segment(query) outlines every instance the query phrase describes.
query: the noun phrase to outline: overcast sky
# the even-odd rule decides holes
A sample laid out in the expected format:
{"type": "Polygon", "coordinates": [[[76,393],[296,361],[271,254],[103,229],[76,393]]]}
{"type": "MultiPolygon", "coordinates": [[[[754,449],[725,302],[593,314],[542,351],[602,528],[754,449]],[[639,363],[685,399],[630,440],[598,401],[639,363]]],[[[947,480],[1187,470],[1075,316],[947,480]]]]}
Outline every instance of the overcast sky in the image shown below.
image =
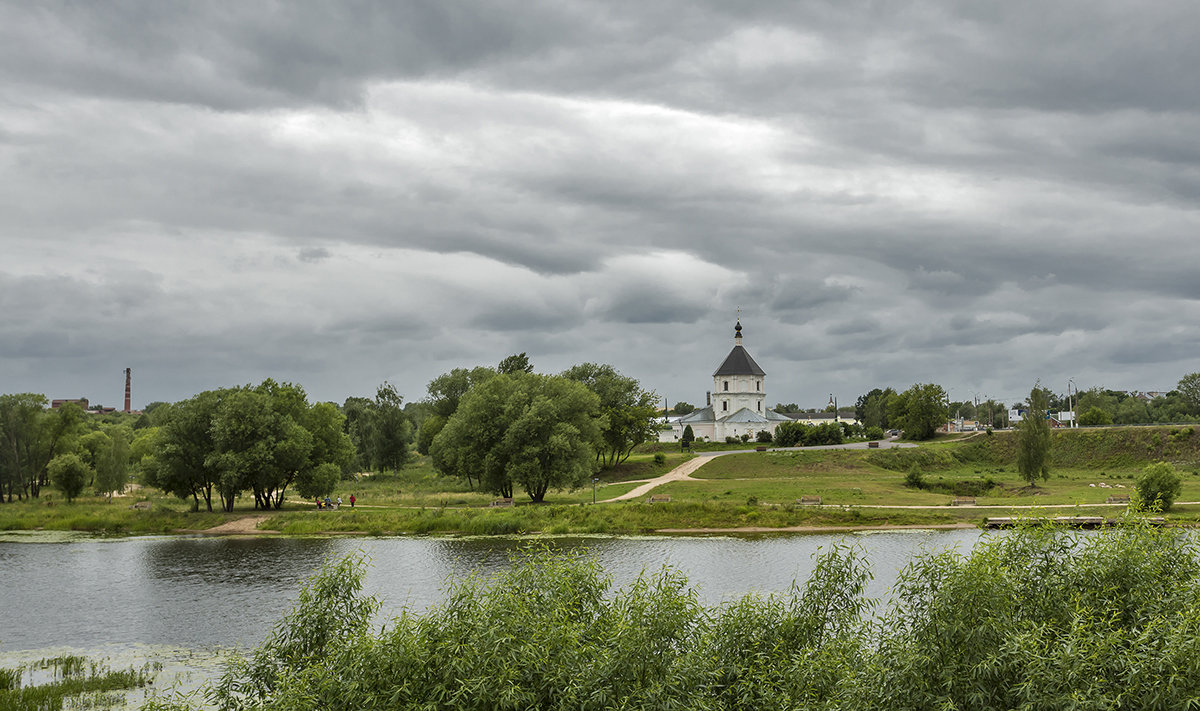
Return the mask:
{"type": "Polygon", "coordinates": [[[133,368],[133,407],[269,377],[301,383],[313,399],[340,401],[391,380],[408,400],[422,399],[429,379],[456,366],[493,365],[507,354],[526,351],[540,373],[587,361],[609,363],[665,397],[700,404],[729,348],[740,306],[747,348],[766,372],[767,400],[821,406],[833,392],[843,404],[874,387],[938,382],[957,400],[986,395],[1011,402],[1034,385],[1164,390],[1200,367],[1200,7],[1193,0],[1037,2],[585,2],[524,0],[300,3],[0,2],[0,392],[31,391],[121,406],[124,367],[133,368]]]}

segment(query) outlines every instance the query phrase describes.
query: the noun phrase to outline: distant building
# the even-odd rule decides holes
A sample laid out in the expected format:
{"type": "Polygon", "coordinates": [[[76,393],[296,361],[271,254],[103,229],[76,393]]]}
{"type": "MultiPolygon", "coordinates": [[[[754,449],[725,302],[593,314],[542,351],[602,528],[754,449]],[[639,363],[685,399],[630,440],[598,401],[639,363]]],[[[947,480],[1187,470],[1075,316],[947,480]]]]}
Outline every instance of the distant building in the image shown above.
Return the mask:
{"type": "Polygon", "coordinates": [[[78,398],[76,399],[53,399],[51,402],[51,409],[56,409],[65,404],[72,403],[79,405],[83,410],[87,411],[89,408],[89,400],[86,398],[78,398]]]}
{"type": "Polygon", "coordinates": [[[697,439],[703,438],[712,441],[723,441],[728,437],[740,438],[743,434],[753,438],[761,431],[774,432],[779,423],[790,421],[788,417],[765,407],[765,372],[754,360],[742,345],[742,326],[739,319],[735,327],[734,347],[713,374],[713,390],[709,392],[705,406],[669,422],[670,428],[660,431],[659,440],[664,442],[679,441],[685,428],[690,426],[697,439]]]}

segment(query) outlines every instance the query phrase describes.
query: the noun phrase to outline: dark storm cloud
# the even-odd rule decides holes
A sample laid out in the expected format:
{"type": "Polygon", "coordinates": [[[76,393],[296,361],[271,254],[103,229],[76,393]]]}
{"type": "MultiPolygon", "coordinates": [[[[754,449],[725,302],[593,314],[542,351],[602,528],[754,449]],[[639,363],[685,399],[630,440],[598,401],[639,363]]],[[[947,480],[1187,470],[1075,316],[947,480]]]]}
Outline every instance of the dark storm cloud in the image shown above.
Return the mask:
{"type": "Polygon", "coordinates": [[[0,15],[0,45],[8,79],[14,83],[53,86],[68,92],[127,99],[192,103],[225,110],[317,103],[345,106],[360,102],[363,82],[371,79],[444,74],[490,60],[499,55],[537,51],[548,35],[570,40],[573,25],[548,2],[539,9],[528,3],[488,3],[468,8],[430,0],[404,3],[371,2],[210,5],[127,2],[102,5],[72,3],[8,4],[0,15]],[[531,24],[525,13],[534,11],[543,19],[531,24]]]}
{"type": "Polygon", "coordinates": [[[515,2],[456,4],[431,1],[322,4],[0,3],[0,309],[0,391],[87,383],[80,373],[112,371],[134,359],[140,381],[171,397],[270,375],[305,381],[315,396],[337,400],[392,378],[411,399],[438,372],[526,350],[540,367],[558,370],[584,360],[611,362],[663,391],[699,391],[730,345],[732,322],[741,306],[749,348],[771,376],[772,400],[790,401],[918,381],[1019,392],[1037,378],[1167,383],[1194,369],[1200,305],[1200,218],[1200,91],[1190,69],[1200,62],[1200,12],[1190,3],[1057,2],[1051,3],[515,2]]]}

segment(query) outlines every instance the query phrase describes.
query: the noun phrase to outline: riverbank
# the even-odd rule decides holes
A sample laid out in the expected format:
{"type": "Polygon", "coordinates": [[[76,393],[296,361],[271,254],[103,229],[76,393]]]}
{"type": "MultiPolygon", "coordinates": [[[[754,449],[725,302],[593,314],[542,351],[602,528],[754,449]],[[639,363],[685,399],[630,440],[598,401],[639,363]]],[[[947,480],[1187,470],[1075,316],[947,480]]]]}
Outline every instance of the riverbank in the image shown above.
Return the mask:
{"type": "Polygon", "coordinates": [[[647,534],[685,532],[773,532],[979,525],[989,516],[1031,515],[1043,509],[1056,515],[1117,515],[1124,507],[1138,473],[1150,461],[1164,459],[1176,465],[1183,479],[1181,501],[1167,515],[1172,522],[1200,522],[1200,500],[1200,431],[1165,427],[1055,432],[1053,476],[1032,486],[1021,480],[1013,461],[1015,451],[1012,433],[984,435],[905,448],[865,447],[719,452],[696,455],[647,449],[615,469],[602,471],[581,490],[549,492],[544,503],[533,504],[518,489],[510,506],[492,506],[496,495],[473,490],[468,482],[440,475],[424,456],[397,472],[367,475],[340,482],[334,496],[357,499],[358,507],[317,511],[309,501],[288,500],[279,511],[260,511],[240,503],[233,512],[190,512],[190,503],[142,489],[136,497],[105,499],[83,497],[68,505],[49,491],[39,500],[0,504],[0,530],[60,530],[112,535],[190,533],[210,535],[365,535],[647,534]]]}

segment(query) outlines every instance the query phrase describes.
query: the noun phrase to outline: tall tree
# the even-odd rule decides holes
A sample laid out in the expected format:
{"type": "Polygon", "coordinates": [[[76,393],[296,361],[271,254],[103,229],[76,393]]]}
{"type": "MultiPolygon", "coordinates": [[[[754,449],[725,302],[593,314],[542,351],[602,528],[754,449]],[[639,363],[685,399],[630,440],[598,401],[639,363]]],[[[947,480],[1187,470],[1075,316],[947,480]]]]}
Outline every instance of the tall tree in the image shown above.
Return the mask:
{"type": "Polygon", "coordinates": [[[109,437],[109,445],[94,465],[95,472],[94,487],[98,494],[105,495],[111,500],[112,492],[123,492],[128,481],[132,439],[132,429],[124,424],[107,428],[106,433],[109,437]]]}
{"type": "Polygon", "coordinates": [[[77,444],[78,436],[84,431],[86,414],[76,403],[67,403],[55,409],[45,410],[47,399],[41,394],[24,393],[0,396],[0,480],[7,491],[9,502],[14,498],[35,498],[39,496],[41,488],[49,483],[48,463],[56,456],[73,451],[77,444]]]}
{"type": "Polygon", "coordinates": [[[363,398],[348,398],[343,407],[346,418],[345,430],[353,442],[357,457],[354,463],[359,470],[398,470],[406,464],[410,455],[408,447],[412,439],[412,424],[403,404],[403,398],[392,383],[386,381],[378,387],[374,400],[363,398]]]}
{"type": "Polygon", "coordinates": [[[43,395],[30,393],[0,395],[0,488],[0,494],[7,494],[8,503],[30,495],[31,481],[36,477],[37,457],[35,449],[39,424],[48,401],[43,395]]]}
{"type": "Polygon", "coordinates": [[[596,447],[598,460],[604,468],[610,468],[626,460],[634,447],[653,438],[657,433],[657,396],[651,391],[644,390],[636,379],[621,374],[609,364],[582,363],[562,372],[563,377],[583,384],[599,397],[601,410],[604,420],[596,447]]]}
{"type": "Polygon", "coordinates": [[[865,394],[858,397],[855,406],[855,418],[865,427],[878,427],[882,429],[889,429],[888,403],[890,398],[896,394],[894,389],[889,387],[885,389],[875,388],[865,394]]]}
{"type": "Polygon", "coordinates": [[[460,400],[471,388],[493,377],[497,374],[494,370],[481,366],[469,370],[464,368],[456,368],[432,380],[427,386],[428,396],[427,400],[431,404],[434,413],[448,418],[457,410],[460,400]]]}
{"type": "Polygon", "coordinates": [[[373,466],[372,462],[373,454],[372,444],[373,440],[372,402],[369,398],[352,396],[347,398],[342,407],[344,418],[344,430],[352,442],[355,450],[355,454],[352,465],[355,471],[370,471],[373,466]]]}
{"type": "Polygon", "coordinates": [[[597,396],[581,384],[559,376],[528,374],[498,375],[471,389],[462,399],[457,410],[433,441],[430,450],[436,467],[447,473],[465,478],[478,477],[482,489],[510,498],[516,485],[521,486],[534,502],[541,502],[550,488],[575,488],[582,485],[592,470],[593,444],[600,436],[600,404],[597,396]]]}
{"type": "Polygon", "coordinates": [[[428,455],[430,447],[434,439],[444,426],[447,420],[444,416],[434,414],[427,417],[420,427],[417,439],[417,450],[420,455],[428,455]]]}
{"type": "Polygon", "coordinates": [[[142,467],[146,483],[182,499],[192,498],[193,510],[198,510],[202,498],[208,511],[213,511],[212,494],[220,478],[221,470],[212,456],[216,451],[212,430],[214,418],[224,391],[204,391],[185,401],[159,407],[155,412],[156,421],[160,423],[154,436],[151,452],[143,458],[142,467]]]}
{"type": "Polygon", "coordinates": [[[1050,426],[1047,417],[1048,398],[1045,389],[1035,385],[1028,399],[1028,411],[1019,424],[1017,442],[1018,451],[1017,464],[1021,475],[1032,487],[1039,478],[1047,479],[1049,475],[1050,450],[1051,446],[1050,426]]]}
{"type": "Polygon", "coordinates": [[[412,426],[403,409],[401,397],[393,384],[385,381],[377,390],[376,398],[373,404],[373,464],[380,470],[398,470],[404,466],[409,457],[408,445],[412,438],[412,426]]]}
{"type": "Polygon", "coordinates": [[[1191,415],[1200,415],[1200,372],[1193,372],[1182,377],[1178,382],[1176,390],[1186,405],[1191,415]]]}
{"type": "Polygon", "coordinates": [[[234,389],[223,398],[212,422],[214,451],[209,460],[220,470],[218,485],[224,511],[232,510],[236,496],[247,488],[252,492],[256,508],[264,509],[281,505],[285,490],[308,459],[312,446],[312,437],[291,415],[293,393],[286,389],[268,386],[270,393],[244,388],[234,389]]]}
{"type": "Polygon", "coordinates": [[[888,400],[888,421],[902,429],[907,439],[926,440],[933,437],[938,428],[946,424],[948,417],[946,392],[940,385],[931,384],[915,384],[903,393],[890,396],[888,400]]]}
{"type": "Polygon", "coordinates": [[[78,445],[80,455],[93,473],[90,482],[98,495],[106,495],[111,499],[112,492],[123,490],[126,482],[130,452],[131,428],[121,425],[108,425],[102,429],[93,431],[79,438],[78,445]]]}
{"type": "Polygon", "coordinates": [[[529,373],[533,372],[533,366],[525,352],[520,352],[522,353],[510,355],[501,360],[497,368],[497,372],[501,374],[506,374],[529,373]]]}

